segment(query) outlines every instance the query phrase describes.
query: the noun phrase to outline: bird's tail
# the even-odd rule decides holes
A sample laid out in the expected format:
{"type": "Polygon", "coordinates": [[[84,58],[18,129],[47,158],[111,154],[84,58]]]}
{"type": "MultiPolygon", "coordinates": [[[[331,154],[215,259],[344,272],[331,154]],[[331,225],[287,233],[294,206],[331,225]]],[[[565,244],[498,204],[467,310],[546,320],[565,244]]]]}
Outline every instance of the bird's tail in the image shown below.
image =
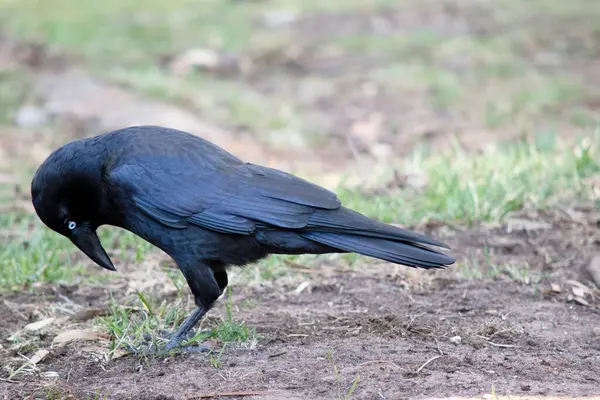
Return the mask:
{"type": "Polygon", "coordinates": [[[347,252],[352,252],[407,266],[422,268],[443,268],[454,263],[455,259],[443,253],[430,249],[424,245],[431,245],[448,248],[448,246],[423,235],[405,230],[398,227],[379,222],[347,208],[342,207],[336,210],[319,210],[310,217],[306,228],[301,234],[304,238],[347,252]]]}

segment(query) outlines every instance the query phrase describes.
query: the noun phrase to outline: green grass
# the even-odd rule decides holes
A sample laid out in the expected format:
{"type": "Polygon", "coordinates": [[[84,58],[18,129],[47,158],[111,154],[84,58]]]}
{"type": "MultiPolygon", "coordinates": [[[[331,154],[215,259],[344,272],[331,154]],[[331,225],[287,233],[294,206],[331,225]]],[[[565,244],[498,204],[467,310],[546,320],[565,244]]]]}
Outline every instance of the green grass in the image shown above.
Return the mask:
{"type": "Polygon", "coordinates": [[[543,280],[549,278],[549,274],[532,267],[525,261],[517,261],[500,264],[494,263],[487,247],[482,248],[482,257],[478,257],[474,254],[465,257],[453,267],[457,275],[463,279],[478,280],[488,280],[492,279],[505,278],[524,285],[537,284],[543,280]]]}
{"type": "MultiPolygon", "coordinates": [[[[582,139],[578,144],[569,145],[552,134],[543,134],[532,140],[524,140],[512,143],[490,145],[482,154],[467,153],[457,147],[444,153],[432,155],[415,154],[406,164],[405,168],[423,174],[428,184],[422,189],[410,188],[393,190],[383,196],[368,196],[355,189],[343,189],[338,192],[344,204],[359,211],[387,222],[414,224],[429,220],[435,220],[473,224],[480,221],[499,221],[509,213],[526,207],[545,208],[560,200],[579,199],[592,199],[591,186],[587,179],[600,173],[600,135],[582,139]]],[[[386,170],[386,174],[390,176],[393,171],[386,170]]]]}
{"type": "Polygon", "coordinates": [[[0,226],[9,228],[2,233],[6,236],[0,238],[0,288],[12,290],[17,290],[25,285],[29,285],[38,282],[67,282],[77,275],[83,275],[85,270],[73,264],[69,255],[67,240],[37,225],[32,215],[10,214],[0,217],[0,226]],[[29,234],[29,228],[32,224],[34,228],[29,234]]]}
{"type": "MultiPolygon", "coordinates": [[[[136,348],[145,343],[150,343],[153,348],[163,346],[167,341],[156,333],[160,332],[169,333],[174,332],[188,315],[190,308],[184,298],[180,282],[173,282],[179,290],[177,300],[169,303],[138,291],[136,301],[131,304],[122,304],[112,297],[109,303],[109,315],[104,317],[98,317],[95,323],[103,327],[110,334],[111,342],[108,356],[112,356],[117,349],[125,349],[136,348]]],[[[233,315],[231,289],[227,288],[227,301],[223,301],[226,316],[209,329],[205,329],[202,321],[197,328],[197,334],[182,344],[190,346],[201,343],[208,339],[215,339],[223,345],[230,343],[247,343],[257,338],[256,331],[247,327],[243,321],[238,321],[233,315]]],[[[213,359],[215,369],[222,353],[217,358],[213,359]]]]}
{"type": "MultiPolygon", "coordinates": [[[[110,279],[115,276],[108,272],[100,274],[100,267],[87,261],[82,252],[79,256],[85,260],[87,268],[83,265],[74,261],[73,255],[80,252],[69,240],[44,226],[35,215],[21,212],[15,212],[0,216],[0,266],[0,290],[18,290],[37,282],[60,283],[68,283],[74,281],[81,283],[106,279],[110,279]]],[[[105,247],[115,253],[114,260],[118,267],[118,262],[130,259],[135,262],[139,262],[154,250],[153,246],[131,233],[112,227],[102,227],[99,231],[100,237],[105,247]]]]}
{"type": "Polygon", "coordinates": [[[244,3],[234,3],[218,0],[203,0],[147,1],[135,0],[126,3],[114,0],[91,3],[79,8],[66,0],[26,0],[22,2],[4,2],[2,24],[9,32],[25,38],[43,39],[51,43],[84,55],[100,68],[114,65],[116,59],[125,64],[147,63],[153,57],[168,52],[183,50],[191,47],[216,45],[225,49],[236,49],[244,46],[250,38],[250,21],[247,17],[249,9],[255,6],[244,3]]]}
{"type": "Polygon", "coordinates": [[[327,358],[333,370],[333,374],[336,385],[336,389],[335,398],[341,400],[349,400],[353,395],[360,381],[360,375],[356,375],[348,387],[349,388],[344,388],[343,385],[341,375],[339,370],[333,359],[332,355],[330,351],[327,352],[327,358]]]}

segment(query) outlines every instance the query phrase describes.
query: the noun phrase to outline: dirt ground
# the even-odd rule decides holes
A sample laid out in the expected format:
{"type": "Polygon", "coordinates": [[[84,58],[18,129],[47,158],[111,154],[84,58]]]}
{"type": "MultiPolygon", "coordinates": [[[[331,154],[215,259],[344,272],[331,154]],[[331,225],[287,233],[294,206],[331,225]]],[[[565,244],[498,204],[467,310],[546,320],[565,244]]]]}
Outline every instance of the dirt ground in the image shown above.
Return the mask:
{"type": "MultiPolygon", "coordinates": [[[[108,283],[61,285],[39,283],[20,292],[0,293],[0,366],[18,368],[41,349],[49,352],[12,378],[0,377],[0,396],[5,399],[327,399],[381,399],[498,398],[564,398],[600,396],[600,293],[589,276],[590,265],[600,272],[600,261],[592,261],[600,251],[600,214],[592,206],[569,206],[548,212],[524,211],[497,225],[414,226],[449,244],[459,262],[445,271],[417,271],[363,259],[353,268],[328,262],[308,266],[290,265],[290,277],[233,285],[234,315],[259,334],[258,340],[242,345],[228,344],[220,355],[183,354],[156,361],[124,353],[108,361],[109,340],[104,333],[63,344],[52,344],[58,334],[71,329],[92,329],[92,316],[105,312],[110,296],[123,300],[132,298],[132,284],[144,286],[146,273],[158,265],[134,264],[119,268],[120,278],[108,283]],[[15,347],[8,338],[20,331],[29,344],[15,347]],[[25,335],[24,326],[43,320],[49,324],[25,335]]],[[[448,37],[466,36],[485,39],[515,28],[487,1],[444,1],[443,8],[428,1],[420,8],[383,9],[373,13],[318,13],[297,19],[281,30],[297,45],[241,55],[251,68],[223,77],[247,84],[247,90],[279,100],[293,98],[311,130],[324,132],[317,145],[277,146],[243,126],[212,121],[183,99],[179,105],[148,98],[123,85],[98,79],[68,56],[39,44],[27,44],[0,36],[0,71],[28,68],[27,78],[32,89],[26,98],[54,116],[56,136],[7,125],[0,127],[0,165],[11,155],[38,165],[58,142],[140,122],[174,126],[205,136],[247,160],[290,170],[302,170],[334,185],[349,168],[368,169],[409,153],[418,144],[426,142],[436,148],[446,148],[455,139],[470,150],[496,139],[513,139],[532,126],[546,123],[567,128],[567,137],[583,127],[565,122],[572,111],[598,113],[599,32],[586,20],[578,21],[579,32],[556,32],[562,22],[546,16],[518,21],[519,26],[537,26],[538,36],[509,43],[512,50],[540,74],[533,77],[514,71],[511,80],[472,72],[495,57],[494,50],[480,54],[469,48],[412,46],[400,53],[386,71],[387,54],[329,51],[318,44],[335,35],[391,34],[426,27],[448,37]],[[545,73],[569,76],[589,90],[579,98],[527,107],[502,111],[511,117],[496,125],[485,119],[488,103],[532,82],[545,88],[545,73]],[[399,63],[427,63],[455,77],[475,77],[459,84],[460,97],[447,104],[431,105],[448,95],[448,87],[411,82],[412,77],[392,79],[399,63]]],[[[164,289],[168,284],[153,278],[154,291],[166,301],[174,301],[174,292],[164,289]]],[[[223,298],[210,314],[208,323],[225,314],[223,298]]]]}
{"type": "MultiPolygon", "coordinates": [[[[467,271],[447,270],[435,273],[394,268],[386,264],[363,264],[355,270],[341,270],[333,266],[323,266],[303,275],[308,285],[301,293],[296,293],[297,284],[235,285],[233,300],[237,316],[256,329],[260,339],[249,345],[227,345],[220,356],[221,366],[214,369],[206,354],[185,354],[148,362],[129,354],[106,362],[106,340],[78,341],[52,348],[35,373],[39,377],[59,374],[58,384],[51,386],[42,378],[18,377],[13,381],[0,380],[0,392],[8,399],[56,390],[65,398],[152,399],[240,398],[273,399],[343,398],[356,378],[360,378],[351,398],[370,399],[441,398],[453,393],[480,398],[491,393],[527,396],[586,396],[598,394],[600,375],[600,291],[590,289],[587,267],[591,257],[600,250],[599,215],[583,210],[571,215],[521,215],[500,226],[454,231],[435,229],[432,233],[445,239],[459,254],[464,266],[475,261],[508,266],[481,279],[466,279],[467,271]],[[510,270],[507,260],[531,266],[526,272],[510,270]],[[482,248],[490,249],[487,255],[482,254],[482,248]]],[[[2,338],[22,328],[42,305],[58,310],[70,301],[94,309],[107,303],[109,293],[100,286],[91,291],[76,287],[42,287],[39,291],[47,295],[4,295],[2,300],[13,306],[1,308],[2,338]]],[[[38,336],[40,348],[49,348],[55,334],[51,328],[38,336]]],[[[82,324],[70,321],[60,329],[78,327],[82,324]]],[[[223,313],[219,305],[212,311],[213,317],[223,313]]]]}

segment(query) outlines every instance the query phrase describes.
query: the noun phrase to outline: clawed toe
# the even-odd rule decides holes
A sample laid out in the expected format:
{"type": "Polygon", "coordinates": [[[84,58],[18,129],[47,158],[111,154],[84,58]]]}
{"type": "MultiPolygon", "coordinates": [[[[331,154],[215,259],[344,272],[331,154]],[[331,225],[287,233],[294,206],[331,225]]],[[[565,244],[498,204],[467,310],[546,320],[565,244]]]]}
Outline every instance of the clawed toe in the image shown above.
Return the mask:
{"type": "Polygon", "coordinates": [[[178,346],[171,348],[168,346],[157,346],[154,344],[143,343],[139,346],[135,346],[127,344],[124,345],[128,352],[138,355],[153,356],[159,356],[166,355],[171,352],[192,353],[199,353],[210,352],[213,350],[208,346],[204,345],[200,345],[178,346]]]}
{"type": "MultiPolygon", "coordinates": [[[[160,330],[156,336],[148,333],[145,333],[142,338],[144,339],[143,345],[147,345],[152,342],[157,338],[165,342],[169,342],[173,337],[177,333],[175,332],[164,331],[160,330]]],[[[209,336],[212,334],[212,330],[204,330],[197,332],[189,331],[181,341],[186,341],[191,339],[198,335],[202,335],[209,336]]]]}
{"type": "Polygon", "coordinates": [[[192,329],[205,314],[205,310],[201,307],[197,307],[186,319],[181,325],[177,331],[173,333],[166,333],[162,332],[156,341],[155,336],[147,334],[142,337],[144,341],[141,346],[137,347],[128,344],[124,346],[131,352],[136,354],[151,355],[166,355],[172,351],[185,352],[210,352],[211,350],[208,346],[202,345],[190,345],[182,346],[182,343],[199,336],[205,335],[210,336],[212,332],[207,330],[195,333],[192,329]],[[167,341],[167,343],[159,347],[158,343],[167,341]]]}
{"type": "MultiPolygon", "coordinates": [[[[192,353],[198,353],[209,352],[213,349],[205,345],[190,345],[182,346],[183,343],[197,336],[197,334],[193,332],[189,332],[183,337],[177,337],[175,333],[169,333],[162,331],[164,332],[159,332],[159,335],[143,334],[143,340],[139,346],[134,346],[130,344],[124,344],[124,346],[130,353],[141,355],[152,355],[156,356],[165,355],[173,351],[177,352],[192,353]]],[[[201,331],[200,334],[210,334],[210,331],[201,331]]]]}
{"type": "Polygon", "coordinates": [[[180,352],[189,353],[198,353],[211,352],[212,350],[211,348],[205,345],[201,345],[193,346],[189,345],[191,346],[183,346],[173,349],[180,352]]]}

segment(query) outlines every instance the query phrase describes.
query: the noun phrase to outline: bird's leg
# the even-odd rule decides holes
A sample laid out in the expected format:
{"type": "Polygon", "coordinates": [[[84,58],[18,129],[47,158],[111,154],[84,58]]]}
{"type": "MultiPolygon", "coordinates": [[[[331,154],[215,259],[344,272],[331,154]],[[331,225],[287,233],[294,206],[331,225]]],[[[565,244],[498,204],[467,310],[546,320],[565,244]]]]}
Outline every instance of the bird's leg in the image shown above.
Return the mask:
{"type": "MultiPolygon", "coordinates": [[[[203,307],[197,306],[196,308],[181,325],[177,331],[173,333],[169,341],[163,349],[164,352],[168,352],[174,349],[180,345],[182,341],[189,339],[188,334],[193,327],[199,322],[206,313],[203,307]]],[[[207,352],[211,350],[208,346],[200,345],[202,346],[189,346],[183,347],[180,349],[184,351],[203,352],[207,352]]]]}
{"type": "MultiPolygon", "coordinates": [[[[218,288],[218,293],[215,298],[210,300],[204,299],[211,302],[211,306],[206,309],[201,305],[202,301],[197,302],[197,307],[183,323],[177,331],[170,335],[170,339],[163,350],[167,352],[179,346],[182,341],[187,340],[194,336],[192,329],[200,320],[212,306],[216,300],[223,292],[228,283],[228,279],[226,271],[223,269],[214,271],[215,266],[213,262],[213,268],[210,270],[213,280],[218,288]]],[[[197,352],[205,352],[210,351],[209,347],[201,345],[202,346],[188,346],[180,348],[182,351],[197,352]]],[[[214,285],[212,285],[214,290],[215,289],[214,285]]]]}
{"type": "MultiPolygon", "coordinates": [[[[189,352],[205,352],[211,350],[206,346],[190,346],[180,347],[181,342],[190,338],[188,335],[192,329],[212,307],[222,292],[227,283],[227,276],[225,271],[215,271],[206,264],[202,264],[195,263],[191,265],[186,263],[180,263],[180,267],[195,298],[197,308],[186,318],[177,331],[170,335],[168,342],[164,347],[157,350],[150,350],[152,353],[165,354],[177,348],[182,351],[189,352]]],[[[133,352],[137,353],[144,352],[130,347],[133,352]]],[[[149,350],[153,346],[148,346],[149,350]]]]}
{"type": "Polygon", "coordinates": [[[183,341],[188,340],[196,335],[192,329],[202,318],[206,313],[203,307],[197,306],[195,310],[189,315],[175,332],[162,336],[162,338],[168,340],[167,344],[162,347],[155,346],[152,342],[152,337],[149,335],[144,337],[145,340],[140,347],[134,347],[130,345],[127,345],[128,350],[134,353],[141,354],[154,354],[159,355],[166,354],[172,350],[177,349],[183,352],[209,352],[211,349],[207,346],[203,345],[195,346],[188,346],[178,347],[183,341]]]}

